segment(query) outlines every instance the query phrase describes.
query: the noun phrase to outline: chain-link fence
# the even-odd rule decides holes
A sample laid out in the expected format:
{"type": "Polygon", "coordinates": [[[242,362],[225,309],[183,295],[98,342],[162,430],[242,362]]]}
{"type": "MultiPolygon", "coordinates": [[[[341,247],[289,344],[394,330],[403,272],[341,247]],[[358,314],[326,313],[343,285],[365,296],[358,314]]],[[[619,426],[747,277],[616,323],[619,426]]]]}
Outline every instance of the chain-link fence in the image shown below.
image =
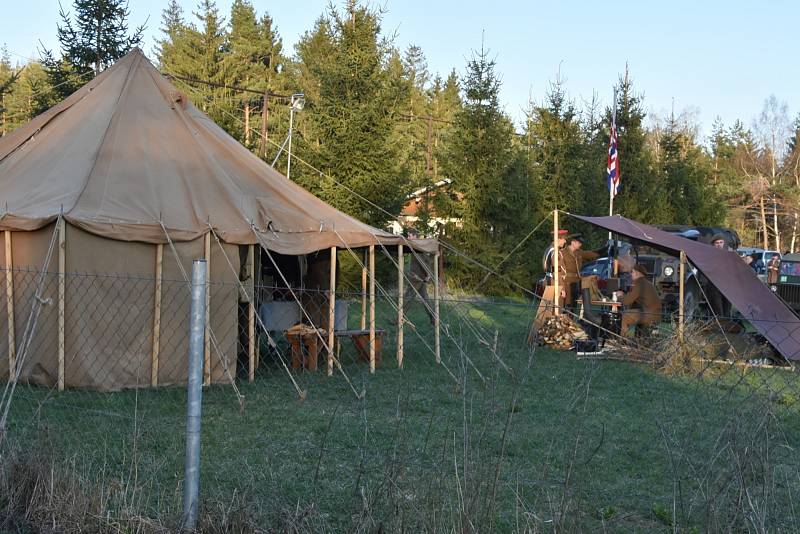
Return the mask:
{"type": "MultiPolygon", "coordinates": [[[[653,329],[633,331],[624,339],[611,332],[603,336],[575,318],[561,333],[576,339],[606,338],[601,351],[552,350],[534,323],[539,301],[435,293],[431,286],[404,287],[401,342],[397,283],[377,280],[374,300],[343,275],[332,307],[328,290],[272,285],[211,282],[208,287],[201,466],[201,531],[387,531],[708,530],[797,531],[795,496],[800,480],[799,385],[794,365],[773,352],[752,327],[736,318],[695,318],[682,329],[668,315],[653,329]],[[374,305],[374,373],[370,373],[370,327],[374,305]]],[[[187,281],[16,269],[0,273],[0,337],[0,373],[19,377],[4,384],[2,493],[3,529],[171,531],[179,527],[182,494],[190,290],[187,281]]]]}

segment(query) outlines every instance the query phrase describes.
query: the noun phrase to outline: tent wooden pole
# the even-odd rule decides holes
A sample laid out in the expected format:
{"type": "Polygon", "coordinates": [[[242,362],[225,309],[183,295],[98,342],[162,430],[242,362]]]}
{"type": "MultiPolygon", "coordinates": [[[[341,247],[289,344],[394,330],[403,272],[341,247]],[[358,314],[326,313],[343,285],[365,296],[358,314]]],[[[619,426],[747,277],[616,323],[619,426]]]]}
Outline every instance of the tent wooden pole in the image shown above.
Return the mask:
{"type": "Polygon", "coordinates": [[[369,245],[369,301],[369,359],[370,373],[375,373],[376,366],[375,357],[376,353],[375,320],[375,249],[374,245],[369,245]]]}
{"type": "Polygon", "coordinates": [[[435,359],[437,364],[441,362],[440,345],[440,300],[439,277],[439,259],[440,253],[436,252],[434,259],[433,270],[434,294],[434,343],[435,359]]]}
{"type": "Polygon", "coordinates": [[[15,339],[14,308],[13,262],[12,257],[12,233],[8,230],[4,232],[5,244],[6,293],[7,306],[8,344],[9,368],[9,381],[14,379],[16,372],[16,344],[15,339]]]}
{"type": "Polygon", "coordinates": [[[64,218],[60,218],[58,224],[58,270],[59,274],[58,283],[58,371],[57,386],[59,391],[63,391],[65,386],[65,285],[66,255],[65,244],[66,239],[64,218]]]}
{"type": "Polygon", "coordinates": [[[161,307],[162,301],[162,283],[163,261],[163,244],[158,244],[156,248],[155,281],[154,310],[153,333],[153,339],[151,357],[151,386],[155,388],[158,384],[160,341],[161,307]]]}
{"type": "Polygon", "coordinates": [[[680,343],[683,343],[684,339],[685,311],[685,282],[684,284],[685,273],[686,255],[684,251],[680,251],[679,274],[679,315],[678,330],[680,343]]]}
{"type": "Polygon", "coordinates": [[[397,326],[397,360],[398,368],[402,369],[403,365],[404,338],[404,312],[403,308],[404,304],[404,263],[403,246],[401,243],[398,247],[397,257],[398,265],[398,298],[397,305],[398,309],[397,326]]]}
{"type": "Polygon", "coordinates": [[[329,295],[328,347],[327,370],[328,377],[333,375],[335,331],[335,325],[336,273],[337,249],[335,246],[330,248],[330,272],[329,295]]]}
{"type": "Polygon", "coordinates": [[[210,287],[209,283],[211,279],[211,233],[209,230],[204,237],[204,257],[206,261],[207,277],[207,285],[205,299],[205,321],[204,344],[204,377],[203,384],[206,386],[210,385],[211,381],[210,336],[210,287]]]}
{"type": "Polygon", "coordinates": [[[553,232],[553,257],[552,261],[553,267],[554,301],[553,299],[554,309],[554,315],[560,315],[560,279],[559,253],[558,244],[559,222],[559,214],[556,208],[553,212],[554,227],[553,232]]]}
{"type": "Polygon", "coordinates": [[[362,331],[366,329],[367,296],[367,283],[368,273],[367,266],[368,260],[365,253],[362,269],[361,292],[361,319],[360,328],[362,331]]]}
{"type": "Polygon", "coordinates": [[[248,380],[253,383],[255,374],[256,362],[256,344],[255,321],[255,249],[254,245],[249,245],[248,256],[248,268],[250,292],[248,295],[248,380]]]}

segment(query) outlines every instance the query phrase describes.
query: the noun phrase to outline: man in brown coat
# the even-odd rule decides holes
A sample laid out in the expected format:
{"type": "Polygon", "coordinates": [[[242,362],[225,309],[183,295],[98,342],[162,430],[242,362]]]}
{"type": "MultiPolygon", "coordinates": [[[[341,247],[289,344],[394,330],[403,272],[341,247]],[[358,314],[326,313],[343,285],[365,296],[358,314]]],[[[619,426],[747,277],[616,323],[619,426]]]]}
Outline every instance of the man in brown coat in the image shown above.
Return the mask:
{"type": "Polygon", "coordinates": [[[633,283],[631,290],[626,294],[618,292],[623,295],[622,302],[625,308],[622,315],[621,334],[626,337],[631,326],[638,325],[652,325],[661,321],[661,302],[654,284],[647,279],[647,273],[645,267],[637,264],[631,272],[633,283]]]}
{"type": "Polygon", "coordinates": [[[565,305],[569,306],[578,301],[581,289],[581,279],[580,272],[584,262],[596,259],[599,255],[594,252],[581,250],[584,240],[582,234],[573,234],[567,238],[567,244],[563,250],[560,269],[564,273],[563,277],[565,288],[565,305]]]}
{"type": "Polygon", "coordinates": [[[770,259],[767,264],[767,282],[770,284],[774,284],[778,283],[780,267],[780,261],[781,259],[779,255],[775,254],[770,259]]]}

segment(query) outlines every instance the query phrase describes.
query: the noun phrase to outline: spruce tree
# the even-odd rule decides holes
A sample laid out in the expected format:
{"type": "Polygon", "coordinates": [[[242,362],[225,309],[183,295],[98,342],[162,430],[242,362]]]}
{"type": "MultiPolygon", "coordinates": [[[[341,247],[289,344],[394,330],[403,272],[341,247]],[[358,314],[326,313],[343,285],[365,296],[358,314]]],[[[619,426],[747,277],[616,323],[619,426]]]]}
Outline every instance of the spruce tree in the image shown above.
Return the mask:
{"type": "MultiPolygon", "coordinates": [[[[499,264],[504,251],[510,250],[519,240],[522,230],[530,228],[530,187],[521,164],[512,122],[501,110],[499,102],[500,82],[495,72],[495,62],[489,58],[488,51],[482,48],[468,63],[463,88],[463,107],[455,114],[453,127],[446,141],[442,156],[443,175],[453,181],[448,190],[440,191],[436,209],[451,221],[446,231],[468,254],[490,265],[499,264]]],[[[482,276],[472,265],[452,258],[449,279],[463,287],[476,286],[482,276]]]]}
{"type": "Polygon", "coordinates": [[[41,58],[57,100],[63,99],[125,54],[132,48],[140,44],[145,26],[139,26],[129,33],[128,23],[129,11],[127,1],[121,0],[73,0],[74,16],[61,7],[59,13],[62,22],[56,26],[62,56],[57,58],[50,49],[40,49],[41,58]]]}
{"type": "MultiPolygon", "coordinates": [[[[636,93],[627,65],[624,74],[620,76],[617,97],[617,110],[616,121],[618,136],[619,171],[621,182],[621,189],[614,202],[614,211],[632,219],[644,222],[654,222],[663,219],[666,200],[653,169],[653,158],[647,144],[644,122],[646,115],[643,105],[643,97],[636,93]]],[[[606,131],[610,129],[611,109],[607,110],[606,131]]],[[[600,166],[605,172],[607,161],[604,157],[600,166]]]]}
{"type": "Polygon", "coordinates": [[[332,8],[298,44],[298,53],[303,64],[300,74],[306,95],[306,110],[301,114],[306,122],[314,123],[305,133],[295,138],[296,151],[309,159],[332,179],[298,168],[299,173],[292,172],[292,177],[338,208],[376,226],[383,227],[391,217],[385,213],[398,214],[410,189],[407,169],[395,137],[398,114],[405,111],[405,102],[395,75],[388,67],[393,49],[390,42],[381,37],[380,14],[351,0],[342,13],[332,8]]]}

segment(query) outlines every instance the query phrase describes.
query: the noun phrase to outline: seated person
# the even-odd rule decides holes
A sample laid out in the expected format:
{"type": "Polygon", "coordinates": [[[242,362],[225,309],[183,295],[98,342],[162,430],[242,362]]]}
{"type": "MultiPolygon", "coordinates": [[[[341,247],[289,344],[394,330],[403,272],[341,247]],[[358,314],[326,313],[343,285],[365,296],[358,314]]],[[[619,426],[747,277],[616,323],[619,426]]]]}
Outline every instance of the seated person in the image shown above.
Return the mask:
{"type": "Polygon", "coordinates": [[[625,293],[621,291],[618,293],[625,308],[622,314],[621,334],[626,337],[631,326],[640,325],[650,325],[657,324],[661,319],[661,302],[654,284],[647,279],[647,272],[644,266],[637,264],[631,271],[633,285],[629,292],[625,293]]]}

